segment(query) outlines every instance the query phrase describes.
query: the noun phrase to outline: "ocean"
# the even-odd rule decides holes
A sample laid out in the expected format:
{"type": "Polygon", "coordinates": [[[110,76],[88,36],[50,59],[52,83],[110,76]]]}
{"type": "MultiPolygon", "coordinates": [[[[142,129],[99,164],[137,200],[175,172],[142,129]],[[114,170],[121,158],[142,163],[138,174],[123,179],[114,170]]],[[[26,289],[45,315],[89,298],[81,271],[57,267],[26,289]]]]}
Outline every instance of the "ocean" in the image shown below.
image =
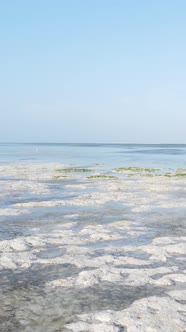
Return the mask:
{"type": "Polygon", "coordinates": [[[105,165],[105,167],[119,167],[124,165],[156,167],[186,167],[186,144],[108,144],[90,144],[78,143],[74,144],[70,143],[68,144],[56,143],[27,143],[23,144],[19,143],[0,143],[0,164],[17,164],[51,162],[56,162],[76,165],[81,166],[91,165],[97,163],[101,163],[105,165]]]}

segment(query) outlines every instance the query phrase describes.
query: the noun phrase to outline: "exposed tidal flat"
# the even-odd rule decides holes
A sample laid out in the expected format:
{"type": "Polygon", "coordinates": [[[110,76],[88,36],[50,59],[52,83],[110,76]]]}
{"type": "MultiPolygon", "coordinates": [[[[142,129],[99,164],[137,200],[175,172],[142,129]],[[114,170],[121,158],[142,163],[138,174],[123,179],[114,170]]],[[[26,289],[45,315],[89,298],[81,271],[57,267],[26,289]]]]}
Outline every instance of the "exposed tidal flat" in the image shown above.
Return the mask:
{"type": "Polygon", "coordinates": [[[186,185],[185,168],[152,167],[121,166],[106,166],[93,163],[85,167],[81,165],[43,162],[34,164],[25,163],[4,165],[0,165],[0,287],[1,291],[0,322],[0,331],[18,332],[63,332],[81,332],[85,331],[108,332],[136,331],[151,332],[159,331],[173,332],[186,331],[186,233],[186,185]]]}

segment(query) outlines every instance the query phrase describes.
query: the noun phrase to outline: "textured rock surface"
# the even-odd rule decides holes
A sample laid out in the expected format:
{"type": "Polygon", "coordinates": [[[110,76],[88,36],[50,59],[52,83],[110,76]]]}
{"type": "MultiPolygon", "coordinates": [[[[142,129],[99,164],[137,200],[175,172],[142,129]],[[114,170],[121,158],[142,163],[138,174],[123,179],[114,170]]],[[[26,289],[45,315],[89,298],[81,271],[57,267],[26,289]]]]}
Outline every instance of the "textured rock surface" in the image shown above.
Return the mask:
{"type": "Polygon", "coordinates": [[[52,164],[48,165],[24,166],[0,166],[1,179],[0,238],[0,272],[1,300],[0,317],[2,331],[19,332],[44,331],[49,332],[72,331],[120,332],[124,331],[131,332],[139,331],[150,332],[160,331],[173,332],[186,331],[185,321],[186,313],[186,294],[185,290],[186,280],[186,240],[185,231],[186,221],[185,178],[143,177],[136,175],[134,180],[121,173],[118,179],[88,181],[85,174],[71,174],[61,179],[56,178],[56,169],[64,166],[52,164]]]}

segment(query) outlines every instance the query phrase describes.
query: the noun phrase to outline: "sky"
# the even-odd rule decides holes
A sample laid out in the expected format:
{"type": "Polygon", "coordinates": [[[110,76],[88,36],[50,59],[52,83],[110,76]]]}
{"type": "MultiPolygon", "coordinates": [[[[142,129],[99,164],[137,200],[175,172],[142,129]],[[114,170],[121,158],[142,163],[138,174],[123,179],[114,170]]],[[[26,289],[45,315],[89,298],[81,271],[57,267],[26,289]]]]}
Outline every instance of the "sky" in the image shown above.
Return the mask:
{"type": "Polygon", "coordinates": [[[180,0],[77,0],[0,0],[0,142],[47,142],[146,143],[186,143],[186,0],[180,0]]]}

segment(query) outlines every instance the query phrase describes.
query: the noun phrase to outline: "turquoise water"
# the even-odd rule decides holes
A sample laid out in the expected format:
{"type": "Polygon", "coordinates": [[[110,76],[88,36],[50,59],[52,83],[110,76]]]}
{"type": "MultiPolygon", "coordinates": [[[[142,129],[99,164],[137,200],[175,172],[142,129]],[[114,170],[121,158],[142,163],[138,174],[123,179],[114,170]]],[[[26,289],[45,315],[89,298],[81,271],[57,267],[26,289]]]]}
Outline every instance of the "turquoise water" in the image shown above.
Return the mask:
{"type": "Polygon", "coordinates": [[[79,166],[90,166],[97,163],[105,165],[105,167],[135,166],[162,167],[169,167],[173,168],[182,167],[186,167],[186,144],[179,144],[181,145],[173,144],[169,145],[163,144],[154,145],[140,144],[139,145],[133,144],[52,144],[54,143],[48,144],[22,144],[0,143],[0,164],[21,164],[51,162],[57,162],[67,164],[71,164],[79,166]]]}

